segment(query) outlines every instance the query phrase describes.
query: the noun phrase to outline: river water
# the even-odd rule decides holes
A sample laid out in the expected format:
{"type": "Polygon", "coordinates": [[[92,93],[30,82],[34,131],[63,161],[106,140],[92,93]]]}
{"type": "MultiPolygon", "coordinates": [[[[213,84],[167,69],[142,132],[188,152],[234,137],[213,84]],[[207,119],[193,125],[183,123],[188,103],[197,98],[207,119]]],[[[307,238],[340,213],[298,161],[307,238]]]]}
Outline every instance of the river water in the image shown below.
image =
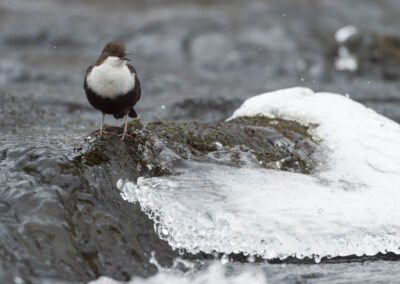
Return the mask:
{"type": "MultiPolygon", "coordinates": [[[[87,102],[83,89],[83,79],[87,66],[94,62],[106,42],[116,40],[125,43],[142,84],[142,97],[137,107],[138,114],[143,120],[168,119],[210,121],[226,119],[247,98],[268,91],[295,86],[309,87],[315,90],[339,93],[358,101],[393,120],[400,123],[400,1],[348,0],[218,1],[204,0],[182,1],[141,0],[95,1],[53,1],[1,0],[0,5],[0,213],[0,276],[3,281],[53,282],[60,281],[85,282],[105,275],[122,281],[135,277],[149,277],[148,282],[173,281],[225,281],[230,284],[245,278],[250,282],[304,282],[397,281],[399,271],[395,256],[369,257],[342,260],[339,264],[325,263],[321,264],[289,263],[280,264],[228,262],[223,259],[211,260],[202,257],[170,269],[174,259],[180,256],[163,243],[160,250],[168,252],[161,263],[128,266],[127,246],[115,246],[115,251],[108,251],[113,244],[92,243],[85,244],[79,232],[95,230],[111,222],[126,222],[133,225],[148,216],[129,203],[111,207],[106,203],[109,198],[116,205],[123,201],[119,195],[98,191],[79,192],[76,201],[94,204],[95,211],[75,222],[73,203],[80,181],[68,165],[88,133],[99,128],[100,116],[87,102]],[[121,208],[135,215],[130,217],[121,208]]],[[[138,251],[145,250],[150,260],[152,247],[133,247],[138,251]]],[[[121,121],[108,117],[105,122],[110,125],[120,125],[121,121]]],[[[119,228],[125,238],[132,232],[126,227],[119,228]]],[[[101,181],[101,173],[93,172],[93,182],[101,181]]]]}

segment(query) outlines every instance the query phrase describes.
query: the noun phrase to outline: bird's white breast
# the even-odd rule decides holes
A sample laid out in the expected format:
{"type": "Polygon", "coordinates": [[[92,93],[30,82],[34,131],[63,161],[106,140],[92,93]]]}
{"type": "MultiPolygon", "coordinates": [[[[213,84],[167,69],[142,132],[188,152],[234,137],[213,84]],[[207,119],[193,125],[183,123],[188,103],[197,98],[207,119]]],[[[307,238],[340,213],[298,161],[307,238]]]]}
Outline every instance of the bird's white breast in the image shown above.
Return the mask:
{"type": "Polygon", "coordinates": [[[93,68],[86,78],[88,87],[98,95],[107,98],[114,98],[121,95],[124,95],[134,88],[135,84],[135,75],[131,73],[126,64],[126,62],[116,57],[108,57],[101,65],[93,67],[93,68]]]}

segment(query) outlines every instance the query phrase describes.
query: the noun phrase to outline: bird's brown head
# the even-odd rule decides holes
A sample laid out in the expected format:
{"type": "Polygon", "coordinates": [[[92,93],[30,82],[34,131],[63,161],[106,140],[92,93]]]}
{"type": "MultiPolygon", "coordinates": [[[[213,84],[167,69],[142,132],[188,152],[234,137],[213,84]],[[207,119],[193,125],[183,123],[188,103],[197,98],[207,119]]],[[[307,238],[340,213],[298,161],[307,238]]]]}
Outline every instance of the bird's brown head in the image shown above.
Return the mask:
{"type": "Polygon", "coordinates": [[[121,59],[122,60],[129,60],[126,56],[125,46],[121,43],[117,42],[111,42],[107,43],[102,52],[96,63],[96,65],[100,65],[101,64],[109,57],[117,57],[121,59]]]}

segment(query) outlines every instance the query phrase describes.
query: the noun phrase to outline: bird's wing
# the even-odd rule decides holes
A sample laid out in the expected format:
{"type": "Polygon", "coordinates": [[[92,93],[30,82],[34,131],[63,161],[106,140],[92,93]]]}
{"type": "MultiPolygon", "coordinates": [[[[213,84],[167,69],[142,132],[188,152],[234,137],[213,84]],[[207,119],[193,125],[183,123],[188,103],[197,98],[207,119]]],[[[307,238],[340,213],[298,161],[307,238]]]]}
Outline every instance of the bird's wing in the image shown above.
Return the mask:
{"type": "Polygon", "coordinates": [[[92,70],[94,66],[95,65],[90,65],[87,70],[86,73],[84,81],[84,88],[85,90],[89,87],[87,85],[87,80],[86,80],[88,75],[89,75],[92,70]]]}
{"type": "Polygon", "coordinates": [[[139,79],[137,73],[135,69],[132,65],[128,64],[127,63],[128,68],[131,72],[132,73],[135,75],[135,86],[137,98],[136,102],[137,100],[138,102],[141,96],[141,88],[139,79]]]}
{"type": "Polygon", "coordinates": [[[132,65],[128,64],[127,65],[128,68],[131,72],[132,73],[136,75],[137,73],[135,69],[132,65]]]}

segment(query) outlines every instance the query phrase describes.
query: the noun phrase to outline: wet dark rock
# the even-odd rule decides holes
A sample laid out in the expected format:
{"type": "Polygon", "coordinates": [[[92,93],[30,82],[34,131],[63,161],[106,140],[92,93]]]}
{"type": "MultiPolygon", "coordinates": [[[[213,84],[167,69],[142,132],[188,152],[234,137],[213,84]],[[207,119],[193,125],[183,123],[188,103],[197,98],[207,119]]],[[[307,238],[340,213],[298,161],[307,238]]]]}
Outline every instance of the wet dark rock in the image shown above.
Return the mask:
{"type": "Polygon", "coordinates": [[[115,172],[123,176],[124,169],[128,168],[129,178],[135,180],[137,176],[155,176],[173,173],[174,161],[181,159],[189,159],[204,162],[219,163],[234,166],[252,166],[304,173],[309,173],[313,171],[319,162],[315,156],[318,144],[309,133],[309,128],[301,125],[297,122],[270,118],[263,116],[255,117],[241,117],[225,122],[215,122],[211,123],[162,121],[143,123],[139,120],[130,123],[129,130],[129,136],[123,141],[118,141],[121,129],[116,127],[109,127],[105,129],[108,133],[92,142],[90,147],[74,159],[77,166],[94,166],[112,163],[111,159],[119,159],[121,153],[126,152],[122,156],[126,159],[115,172]]]}
{"type": "Polygon", "coordinates": [[[308,132],[308,128],[303,126],[296,122],[259,116],[260,117],[242,117],[226,122],[203,123],[199,122],[170,122],[162,121],[145,124],[145,129],[150,131],[159,138],[171,149],[183,158],[208,162],[221,163],[236,166],[247,165],[306,173],[310,173],[318,163],[313,154],[317,144],[308,132]]]}
{"type": "Polygon", "coordinates": [[[29,136],[36,140],[41,140],[45,135],[54,134],[65,140],[69,140],[72,138],[59,135],[61,128],[63,133],[68,129],[75,131],[80,128],[83,129],[93,122],[89,119],[83,119],[75,115],[92,111],[90,107],[73,101],[69,102],[63,101],[56,97],[46,99],[40,96],[37,97],[33,95],[24,97],[15,96],[4,90],[0,89],[0,142],[6,135],[13,140],[17,140],[24,141],[29,136]]]}
{"type": "Polygon", "coordinates": [[[373,70],[380,69],[381,75],[384,80],[397,80],[400,76],[400,36],[387,35],[381,34],[376,34],[371,36],[371,41],[369,47],[368,45],[367,54],[361,54],[361,56],[365,57],[365,62],[364,71],[368,73],[371,69],[373,70]]]}
{"type": "Polygon", "coordinates": [[[189,98],[168,106],[163,105],[148,115],[146,115],[154,120],[193,120],[205,122],[218,121],[224,120],[232,114],[243,102],[243,100],[236,98],[226,98],[222,97],[208,98],[198,97],[200,98],[189,98]]]}
{"type": "Polygon", "coordinates": [[[30,279],[38,274],[44,279],[53,279],[75,281],[87,281],[103,275],[108,275],[121,280],[127,280],[132,275],[147,276],[156,272],[157,268],[149,263],[151,252],[155,250],[158,261],[164,265],[169,266],[177,254],[155,235],[152,223],[137,205],[132,205],[122,200],[115,185],[120,176],[132,179],[136,178],[134,155],[128,155],[130,150],[124,142],[116,143],[120,140],[98,140],[95,147],[89,144],[74,154],[72,150],[60,153],[59,146],[42,145],[26,142],[19,145],[5,144],[0,148],[1,164],[0,177],[8,183],[0,190],[1,200],[0,209],[3,213],[1,218],[0,265],[3,270],[30,279]]]}
{"type": "Polygon", "coordinates": [[[343,43],[335,45],[334,57],[338,56],[338,51],[340,47],[345,47],[351,55],[357,60],[358,66],[355,74],[359,76],[365,76],[369,78],[377,77],[384,81],[393,81],[400,78],[400,35],[377,33],[363,33],[358,33],[352,36],[343,43]]]}
{"type": "Polygon", "coordinates": [[[9,132],[18,127],[18,128],[23,129],[36,124],[39,122],[51,117],[39,107],[30,101],[31,100],[17,98],[3,90],[0,90],[0,132],[6,131],[9,132]]]}
{"type": "MultiPolygon", "coordinates": [[[[107,134],[101,137],[90,136],[82,146],[72,148],[59,142],[52,144],[35,141],[4,143],[0,146],[0,179],[8,181],[0,190],[1,201],[0,206],[1,217],[0,228],[0,266],[4,272],[3,276],[7,279],[12,275],[33,281],[38,274],[41,279],[53,279],[75,281],[86,281],[105,275],[121,280],[128,280],[132,275],[145,277],[154,274],[158,269],[149,262],[153,251],[160,265],[170,266],[178,254],[156,235],[153,222],[141,210],[139,205],[126,202],[121,197],[117,185],[119,179],[136,180],[138,176],[157,176],[174,174],[174,164],[181,159],[190,159],[208,163],[221,163],[233,166],[253,166],[307,173],[315,168],[317,161],[312,158],[318,145],[309,134],[308,129],[295,122],[263,117],[241,117],[228,122],[201,123],[197,122],[175,122],[161,121],[146,123],[136,120],[129,125],[129,136],[124,141],[120,141],[121,127],[106,127],[107,134]]],[[[211,256],[200,254],[195,256],[186,255],[187,258],[203,259],[211,256]]]]}
{"type": "Polygon", "coordinates": [[[29,29],[29,28],[21,32],[10,34],[5,36],[5,42],[10,45],[25,45],[29,44],[30,45],[41,44],[48,39],[48,35],[46,31],[43,29],[29,29]]]}

